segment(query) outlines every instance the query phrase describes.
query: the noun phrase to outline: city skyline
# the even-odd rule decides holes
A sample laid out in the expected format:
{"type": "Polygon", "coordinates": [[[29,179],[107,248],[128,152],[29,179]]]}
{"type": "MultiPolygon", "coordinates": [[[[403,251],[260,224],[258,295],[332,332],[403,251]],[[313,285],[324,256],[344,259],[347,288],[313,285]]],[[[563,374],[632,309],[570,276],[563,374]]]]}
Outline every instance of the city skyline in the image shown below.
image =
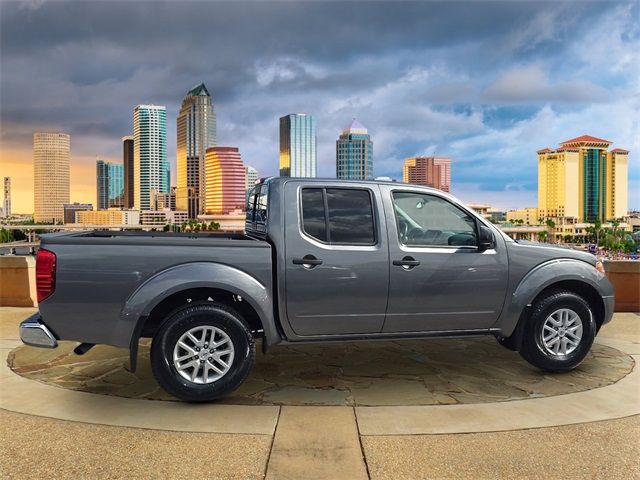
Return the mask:
{"type": "MultiPolygon", "coordinates": [[[[400,178],[405,157],[449,155],[455,164],[452,192],[466,201],[479,201],[510,209],[537,204],[537,149],[587,133],[614,140],[613,148],[629,149],[629,208],[640,209],[640,137],[632,118],[637,111],[636,84],[640,47],[637,2],[544,3],[470,3],[462,20],[458,9],[436,2],[403,5],[401,9],[374,3],[357,12],[363,22],[344,29],[348,11],[357,10],[357,5],[258,4],[251,7],[260,19],[255,28],[232,44],[223,43],[236,29],[248,26],[247,6],[228,4],[162,4],[151,13],[138,2],[112,7],[104,3],[68,4],[61,2],[24,5],[5,2],[0,6],[2,27],[2,124],[0,177],[12,176],[13,212],[26,213],[33,211],[31,134],[38,131],[63,131],[72,134],[71,201],[94,202],[93,168],[96,156],[111,162],[122,161],[121,137],[130,133],[130,110],[138,102],[167,105],[167,125],[174,126],[181,100],[187,87],[204,81],[215,100],[220,122],[219,142],[239,146],[245,160],[265,176],[278,175],[277,118],[288,111],[306,111],[317,119],[318,177],[335,176],[335,140],[345,119],[355,116],[367,125],[376,143],[375,175],[400,178]],[[82,28],[71,19],[70,10],[84,16],[89,29],[82,28]],[[123,20],[127,26],[117,38],[112,33],[123,20]],[[183,52],[211,52],[207,60],[183,52]],[[31,61],[24,63],[24,52],[37,52],[31,61]],[[25,34],[38,30],[37,39],[25,34]],[[371,30],[383,32],[373,39],[371,30]]],[[[167,142],[169,161],[175,178],[175,133],[169,128],[167,142]]]]}

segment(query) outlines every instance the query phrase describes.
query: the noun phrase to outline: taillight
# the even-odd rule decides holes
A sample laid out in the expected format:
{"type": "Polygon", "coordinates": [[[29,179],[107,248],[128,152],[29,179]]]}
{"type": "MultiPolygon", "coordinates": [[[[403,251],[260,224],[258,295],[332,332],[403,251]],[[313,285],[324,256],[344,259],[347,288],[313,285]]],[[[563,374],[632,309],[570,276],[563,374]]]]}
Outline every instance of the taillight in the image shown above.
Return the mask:
{"type": "Polygon", "coordinates": [[[36,276],[37,298],[38,302],[41,302],[50,296],[54,292],[55,288],[56,260],[56,255],[52,252],[45,249],[39,249],[36,256],[36,276]]]}

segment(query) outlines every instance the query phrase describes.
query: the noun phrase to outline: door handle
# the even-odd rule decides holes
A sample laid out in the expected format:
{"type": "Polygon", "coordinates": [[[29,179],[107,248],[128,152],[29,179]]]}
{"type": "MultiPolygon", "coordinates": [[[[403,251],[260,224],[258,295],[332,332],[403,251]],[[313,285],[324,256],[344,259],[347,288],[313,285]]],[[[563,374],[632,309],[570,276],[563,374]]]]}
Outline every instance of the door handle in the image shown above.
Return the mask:
{"type": "Polygon", "coordinates": [[[292,260],[293,264],[302,265],[306,268],[312,268],[323,263],[322,259],[318,259],[312,255],[306,255],[302,258],[295,258],[292,260]]]}
{"type": "Polygon", "coordinates": [[[401,266],[406,269],[408,270],[420,265],[420,262],[409,256],[405,256],[402,260],[393,260],[393,262],[392,262],[394,266],[401,266]]]}

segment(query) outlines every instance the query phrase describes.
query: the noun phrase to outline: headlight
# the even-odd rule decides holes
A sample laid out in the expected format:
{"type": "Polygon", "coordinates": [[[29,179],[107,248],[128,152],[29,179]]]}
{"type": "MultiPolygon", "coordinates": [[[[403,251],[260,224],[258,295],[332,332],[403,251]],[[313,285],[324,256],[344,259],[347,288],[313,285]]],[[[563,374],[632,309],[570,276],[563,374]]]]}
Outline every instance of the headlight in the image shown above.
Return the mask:
{"type": "Polygon", "coordinates": [[[596,270],[601,273],[605,275],[605,271],[604,266],[602,261],[597,261],[595,265],[596,270]]]}

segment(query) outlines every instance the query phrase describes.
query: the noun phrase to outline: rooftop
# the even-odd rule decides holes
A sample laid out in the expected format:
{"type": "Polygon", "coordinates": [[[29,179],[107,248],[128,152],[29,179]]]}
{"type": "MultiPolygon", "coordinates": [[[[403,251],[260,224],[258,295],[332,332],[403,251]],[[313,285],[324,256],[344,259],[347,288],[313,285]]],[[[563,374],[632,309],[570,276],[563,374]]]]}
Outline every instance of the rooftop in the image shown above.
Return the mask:
{"type": "Polygon", "coordinates": [[[588,135],[583,135],[560,143],[560,145],[579,143],[604,143],[609,144],[614,143],[610,141],[588,135]]]}
{"type": "Polygon", "coordinates": [[[342,134],[347,134],[352,133],[359,134],[368,134],[368,129],[363,125],[354,117],[351,122],[343,128],[342,134]]]}
{"type": "Polygon", "coordinates": [[[191,95],[192,96],[210,96],[210,94],[207,89],[204,83],[200,83],[192,88],[187,94],[187,96],[191,95]]]}

